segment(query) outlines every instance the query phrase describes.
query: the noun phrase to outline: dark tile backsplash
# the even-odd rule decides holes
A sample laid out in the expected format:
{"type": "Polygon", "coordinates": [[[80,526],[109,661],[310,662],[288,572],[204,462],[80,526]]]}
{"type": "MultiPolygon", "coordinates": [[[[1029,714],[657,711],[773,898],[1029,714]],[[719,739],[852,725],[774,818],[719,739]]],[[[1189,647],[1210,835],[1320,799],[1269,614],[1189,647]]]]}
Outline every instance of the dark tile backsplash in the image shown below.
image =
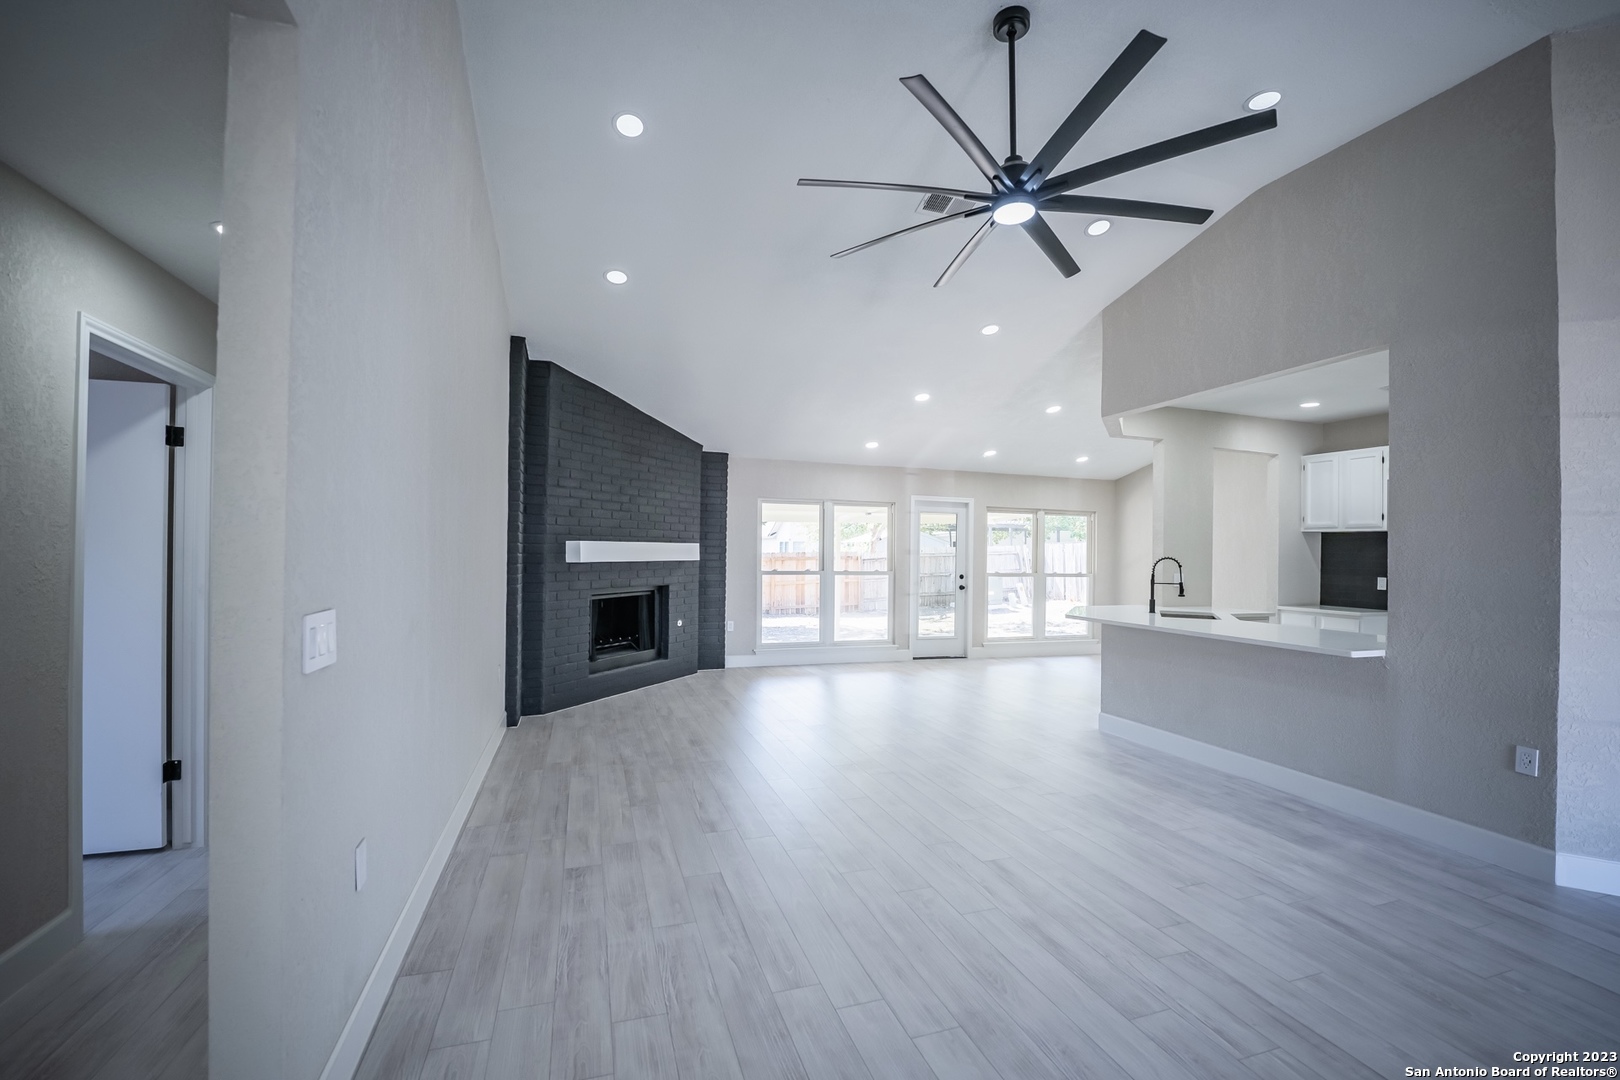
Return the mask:
{"type": "Polygon", "coordinates": [[[1387,590],[1378,590],[1377,579],[1388,576],[1388,533],[1381,532],[1326,532],[1321,534],[1321,581],[1320,604],[1324,606],[1387,610],[1387,590]]]}

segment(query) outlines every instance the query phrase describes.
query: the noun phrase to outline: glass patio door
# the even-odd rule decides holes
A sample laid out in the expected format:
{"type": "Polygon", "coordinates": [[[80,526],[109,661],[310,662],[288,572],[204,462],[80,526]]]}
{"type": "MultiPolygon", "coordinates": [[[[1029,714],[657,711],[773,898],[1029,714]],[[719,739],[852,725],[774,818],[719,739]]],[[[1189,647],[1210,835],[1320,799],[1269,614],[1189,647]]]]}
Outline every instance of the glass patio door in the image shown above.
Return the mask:
{"type": "Polygon", "coordinates": [[[972,534],[971,505],[964,501],[919,499],[914,502],[913,595],[915,599],[911,646],[913,657],[966,657],[971,613],[969,540],[972,534]]]}

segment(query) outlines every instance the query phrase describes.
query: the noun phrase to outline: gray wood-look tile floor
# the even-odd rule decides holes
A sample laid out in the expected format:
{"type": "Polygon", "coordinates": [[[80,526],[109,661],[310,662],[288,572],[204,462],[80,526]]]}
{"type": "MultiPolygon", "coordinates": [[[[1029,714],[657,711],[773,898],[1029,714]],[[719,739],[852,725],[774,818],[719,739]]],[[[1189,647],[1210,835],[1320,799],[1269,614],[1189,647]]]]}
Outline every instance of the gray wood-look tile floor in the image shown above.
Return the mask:
{"type": "Polygon", "coordinates": [[[850,1078],[1125,1077],[1154,1080],[1396,1077],[1408,1066],[1508,1065],[1513,1051],[1620,1049],[1620,900],[1558,888],[1422,845],[1259,787],[1098,735],[1094,657],[711,672],[526,722],[508,734],[428,910],[361,1066],[362,1078],[850,1078]]]}
{"type": "Polygon", "coordinates": [[[207,1075],[206,1010],[207,1002],[206,853],[199,848],[132,855],[93,857],[84,862],[85,938],[70,953],[0,1005],[0,1080],[196,1080],[207,1075]]]}

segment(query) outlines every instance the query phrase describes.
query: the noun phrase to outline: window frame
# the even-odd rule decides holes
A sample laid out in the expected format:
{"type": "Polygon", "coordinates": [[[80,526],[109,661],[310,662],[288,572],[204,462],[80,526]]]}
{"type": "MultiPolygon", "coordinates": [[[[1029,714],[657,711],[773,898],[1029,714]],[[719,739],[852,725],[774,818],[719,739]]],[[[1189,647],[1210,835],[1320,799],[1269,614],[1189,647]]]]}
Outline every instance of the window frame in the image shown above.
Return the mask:
{"type": "Polygon", "coordinates": [[[1043,508],[988,506],[985,511],[983,541],[985,545],[984,582],[984,645],[1036,643],[1040,642],[1063,643],[1094,642],[1098,637],[1096,622],[1088,622],[1088,633],[1050,638],[1046,634],[1047,579],[1084,579],[1087,583],[1088,604],[1095,602],[1092,593],[1096,561],[1096,511],[1043,508]],[[996,514],[1031,515],[1031,573],[998,573],[990,570],[990,541],[991,517],[996,514]],[[998,578],[1028,578],[1031,582],[1031,634],[994,636],[989,609],[992,595],[991,580],[998,578]],[[1050,572],[1045,569],[1046,517],[1050,515],[1086,518],[1086,569],[1082,572],[1066,573],[1050,572]]]}
{"type": "Polygon", "coordinates": [[[866,647],[892,647],[895,641],[896,577],[897,545],[894,529],[895,509],[893,502],[847,499],[773,498],[758,499],[755,517],[756,649],[771,650],[866,647]],[[783,505],[820,506],[820,545],[817,571],[793,570],[774,571],[764,569],[763,534],[764,506],[783,505]],[[769,577],[817,577],[819,589],[819,635],[816,641],[794,642],[768,642],[764,640],[765,620],[763,605],[765,595],[764,582],[769,577]],[[837,547],[835,535],[836,511],[840,506],[882,509],[886,516],[885,528],[888,546],[887,569],[880,571],[843,571],[836,568],[837,547]],[[836,640],[838,587],[840,579],[849,577],[881,577],[887,580],[887,631],[882,639],[836,640]]]}

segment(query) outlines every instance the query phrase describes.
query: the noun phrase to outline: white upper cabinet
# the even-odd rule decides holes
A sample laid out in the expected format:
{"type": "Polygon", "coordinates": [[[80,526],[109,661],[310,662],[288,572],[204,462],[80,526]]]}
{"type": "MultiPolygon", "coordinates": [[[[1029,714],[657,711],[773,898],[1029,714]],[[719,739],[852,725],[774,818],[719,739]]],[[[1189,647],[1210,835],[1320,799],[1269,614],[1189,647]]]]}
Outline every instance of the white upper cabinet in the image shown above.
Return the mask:
{"type": "Polygon", "coordinates": [[[1340,463],[1337,455],[1320,455],[1304,458],[1302,505],[1302,527],[1304,531],[1331,530],[1340,528],[1340,504],[1339,489],[1340,463]]]}
{"type": "Polygon", "coordinates": [[[1301,501],[1301,531],[1387,531],[1388,446],[1308,456],[1303,458],[1301,501]]]}

